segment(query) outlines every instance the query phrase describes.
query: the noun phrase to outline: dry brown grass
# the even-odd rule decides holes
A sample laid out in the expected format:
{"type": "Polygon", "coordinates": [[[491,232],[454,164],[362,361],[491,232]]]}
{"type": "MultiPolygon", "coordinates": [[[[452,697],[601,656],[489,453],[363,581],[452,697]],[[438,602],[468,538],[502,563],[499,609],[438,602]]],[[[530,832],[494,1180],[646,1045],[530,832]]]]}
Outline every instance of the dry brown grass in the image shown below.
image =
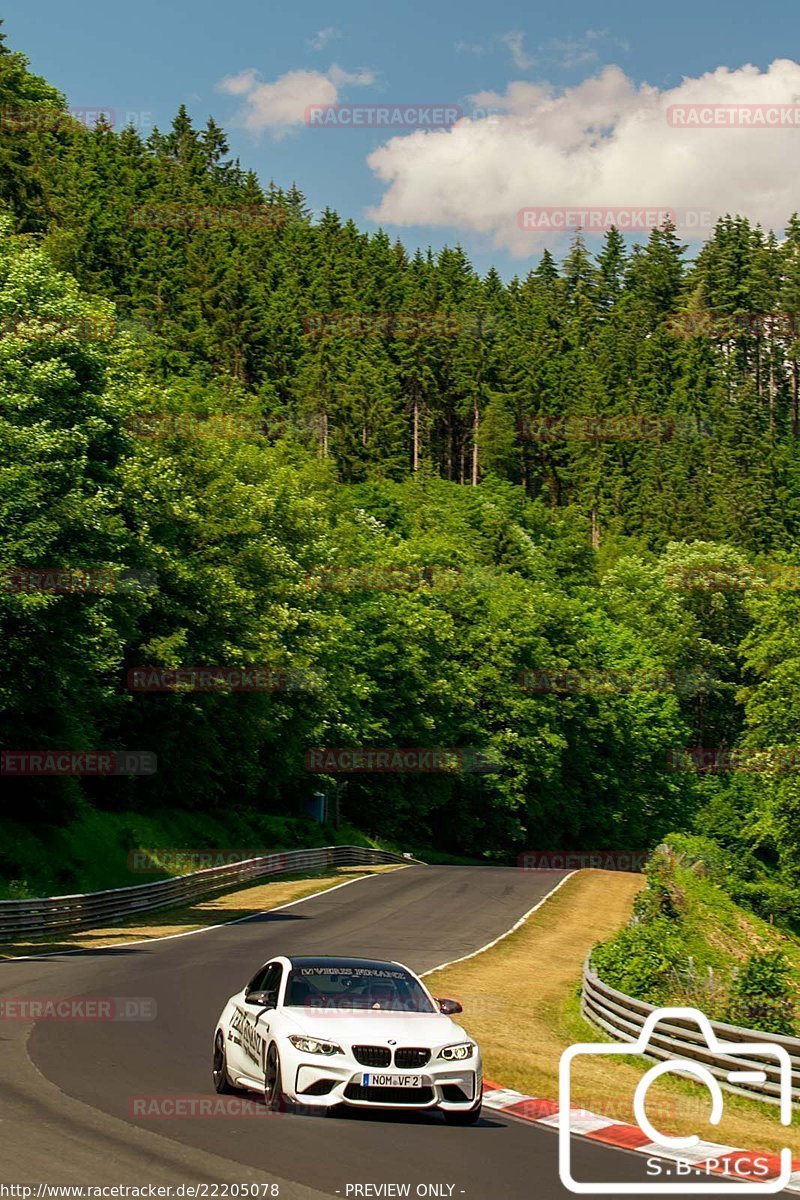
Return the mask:
{"type": "MultiPolygon", "coordinates": [[[[635,895],[644,884],[641,876],[593,870],[580,871],[516,932],[485,953],[427,976],[426,982],[435,995],[456,997],[464,1006],[463,1024],[482,1046],[487,1079],[529,1095],[557,1100],[559,1058],[564,1049],[577,1042],[604,1040],[580,1015],[578,993],[582,964],[588,951],[623,925],[629,917],[635,895]]],[[[703,1140],[771,1152],[798,1140],[796,1130],[789,1131],[780,1126],[777,1108],[726,1094],[726,1116],[717,1128],[708,1124],[709,1098],[705,1090],[683,1081],[670,1079],[656,1083],[649,1093],[648,1111],[655,1126],[668,1134],[698,1134],[703,1140]]],[[[607,1058],[578,1060],[573,1078],[572,1104],[622,1122],[635,1124],[631,1101],[645,1061],[627,1057],[619,1061],[607,1058]]]]}
{"type": "Polygon", "coordinates": [[[334,868],[325,872],[293,875],[220,894],[185,906],[143,914],[114,925],[44,938],[31,938],[0,946],[0,958],[9,958],[68,950],[119,946],[192,931],[266,911],[330,888],[347,881],[398,868],[394,863],[384,866],[334,868]]]}

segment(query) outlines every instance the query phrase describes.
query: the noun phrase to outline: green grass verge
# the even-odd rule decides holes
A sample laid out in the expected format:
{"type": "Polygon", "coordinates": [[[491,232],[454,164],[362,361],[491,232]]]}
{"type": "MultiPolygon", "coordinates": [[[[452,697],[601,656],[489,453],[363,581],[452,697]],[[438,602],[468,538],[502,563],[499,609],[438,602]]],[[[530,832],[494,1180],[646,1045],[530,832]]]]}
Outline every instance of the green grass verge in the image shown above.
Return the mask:
{"type": "MultiPolygon", "coordinates": [[[[133,853],[142,849],[200,851],[227,850],[280,851],[335,844],[375,846],[379,843],[346,824],[336,828],[305,819],[235,811],[215,816],[178,810],[147,814],[131,811],[111,812],[84,807],[66,827],[42,826],[34,828],[8,819],[0,819],[0,899],[41,896],[98,890],[151,882],[199,868],[193,861],[163,854],[161,870],[143,872],[134,868],[133,853]]],[[[395,849],[384,842],[380,848],[395,849]]]]}
{"type": "MultiPolygon", "coordinates": [[[[672,850],[655,854],[647,869],[648,887],[637,902],[637,920],[593,951],[593,963],[605,982],[622,991],[657,1005],[686,1004],[702,1009],[710,1018],[774,1032],[792,1032],[791,1006],[800,1014],[800,941],[789,929],[779,928],[738,904],[726,890],[724,875],[701,859],[692,859],[672,850]],[[786,1026],[758,1023],[756,1008],[748,1021],[737,1016],[736,984],[754,969],[751,960],[779,952],[788,966],[786,1026]]],[[[765,1001],[778,994],[765,992],[765,1001]]]]}

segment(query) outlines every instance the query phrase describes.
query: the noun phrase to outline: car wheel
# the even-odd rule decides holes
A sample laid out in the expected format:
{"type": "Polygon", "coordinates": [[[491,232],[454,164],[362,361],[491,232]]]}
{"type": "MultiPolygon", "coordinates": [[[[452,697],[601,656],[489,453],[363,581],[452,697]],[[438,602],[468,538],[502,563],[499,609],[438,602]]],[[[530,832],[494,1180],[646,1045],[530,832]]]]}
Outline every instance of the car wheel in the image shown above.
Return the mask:
{"type": "Polygon", "coordinates": [[[266,1106],[273,1111],[286,1112],[290,1107],[289,1102],[282,1089],[282,1077],[280,1061],[276,1045],[273,1041],[268,1048],[265,1066],[265,1081],[264,1086],[266,1106]]]}
{"type": "Polygon", "coordinates": [[[460,1126],[472,1125],[480,1119],[482,1107],[482,1101],[480,1098],[476,1105],[467,1110],[444,1111],[443,1113],[445,1120],[449,1125],[460,1126]]]}
{"type": "Polygon", "coordinates": [[[213,1062],[213,1079],[216,1092],[222,1094],[229,1094],[235,1091],[230,1083],[227,1070],[225,1042],[222,1033],[218,1031],[215,1040],[213,1062]]]}

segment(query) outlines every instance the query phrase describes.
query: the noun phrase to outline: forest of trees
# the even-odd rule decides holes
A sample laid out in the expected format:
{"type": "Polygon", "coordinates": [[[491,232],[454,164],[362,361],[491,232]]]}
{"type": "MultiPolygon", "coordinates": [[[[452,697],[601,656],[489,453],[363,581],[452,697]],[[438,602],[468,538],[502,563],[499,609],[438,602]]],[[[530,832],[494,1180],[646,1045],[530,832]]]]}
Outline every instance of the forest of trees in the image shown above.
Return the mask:
{"type": "Polygon", "coordinates": [[[309,747],[472,747],[486,755],[489,770],[347,776],[346,816],[370,834],[503,858],[527,847],[649,847],[670,829],[693,826],[744,847],[792,888],[800,885],[800,788],[791,769],[703,774],[673,768],[681,747],[793,747],[800,719],[800,592],[791,583],[800,519],[800,218],[777,235],[727,215],[692,261],[670,226],[633,248],[613,229],[595,254],[578,236],[561,263],[547,252],[523,278],[479,277],[461,248],[411,254],[383,232],[367,234],[329,210],[315,221],[299,188],[262,184],[230,156],[224,132],[211,120],[199,130],[182,108],[167,133],[85,126],[67,116],[64,99],[0,41],[0,570],[115,569],[139,572],[146,585],[79,595],[0,590],[3,748],[143,748],[158,755],[158,772],[146,778],[4,780],[4,815],[19,822],[66,822],[79,805],[216,810],[254,804],[291,813],[312,790],[342,781],[307,771],[309,747]],[[292,670],[303,683],[271,692],[134,694],[126,684],[131,668],[212,665],[292,670]],[[571,671],[633,683],[564,689],[525,686],[530,674],[571,671]],[[410,568],[402,585],[369,584],[368,569],[410,568]],[[359,567],[360,581],[329,587],[330,572],[359,567]],[[637,685],[659,672],[671,685],[637,685]]]}

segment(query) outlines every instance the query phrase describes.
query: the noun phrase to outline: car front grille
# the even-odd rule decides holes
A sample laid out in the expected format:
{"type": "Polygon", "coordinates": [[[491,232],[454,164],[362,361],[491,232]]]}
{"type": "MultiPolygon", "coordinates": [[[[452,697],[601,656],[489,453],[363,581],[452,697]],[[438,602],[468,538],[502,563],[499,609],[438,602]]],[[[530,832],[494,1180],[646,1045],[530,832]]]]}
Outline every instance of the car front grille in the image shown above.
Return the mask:
{"type": "Polygon", "coordinates": [[[386,1067],[390,1065],[391,1059],[391,1052],[387,1047],[364,1045],[354,1045],[352,1049],[355,1058],[357,1062],[363,1065],[371,1067],[386,1067]]]}
{"type": "Polygon", "coordinates": [[[430,1050],[426,1048],[411,1047],[409,1048],[400,1048],[395,1051],[394,1060],[396,1066],[403,1068],[416,1068],[421,1067],[428,1063],[430,1056],[430,1050]]]}
{"type": "Polygon", "coordinates": [[[349,1082],[346,1088],[344,1094],[347,1099],[365,1101],[383,1105],[390,1104],[424,1105],[430,1103],[434,1098],[434,1093],[432,1087],[405,1088],[371,1087],[349,1082]]]}

